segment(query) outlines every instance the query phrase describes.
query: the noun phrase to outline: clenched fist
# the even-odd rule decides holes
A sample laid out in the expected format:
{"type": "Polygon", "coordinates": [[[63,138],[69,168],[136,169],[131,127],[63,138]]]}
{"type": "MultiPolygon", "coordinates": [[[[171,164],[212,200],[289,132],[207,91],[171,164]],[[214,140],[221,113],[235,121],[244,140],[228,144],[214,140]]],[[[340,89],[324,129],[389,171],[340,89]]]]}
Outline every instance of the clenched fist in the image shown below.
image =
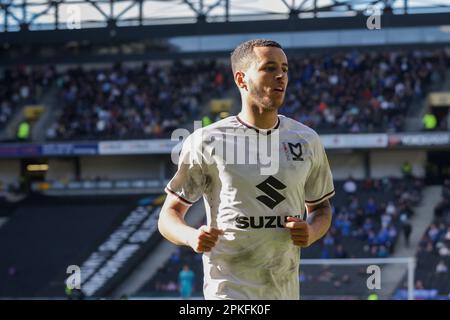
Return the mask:
{"type": "Polygon", "coordinates": [[[305,221],[301,219],[293,217],[287,217],[287,222],[285,226],[289,231],[294,245],[302,247],[308,247],[313,242],[309,224],[305,221]]]}
{"type": "Polygon", "coordinates": [[[219,236],[224,234],[223,230],[213,227],[204,225],[197,229],[192,238],[189,242],[190,247],[197,253],[208,252],[215,246],[219,236]]]}

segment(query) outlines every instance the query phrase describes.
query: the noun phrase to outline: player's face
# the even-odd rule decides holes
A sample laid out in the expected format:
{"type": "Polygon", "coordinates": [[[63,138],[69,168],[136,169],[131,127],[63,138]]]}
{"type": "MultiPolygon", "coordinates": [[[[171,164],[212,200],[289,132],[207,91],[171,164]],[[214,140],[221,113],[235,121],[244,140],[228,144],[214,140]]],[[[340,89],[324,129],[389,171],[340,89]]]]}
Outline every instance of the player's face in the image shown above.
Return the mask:
{"type": "Polygon", "coordinates": [[[256,47],[253,49],[257,59],[252,63],[247,71],[248,89],[248,97],[251,101],[250,102],[269,110],[276,110],[282,106],[288,81],[288,67],[287,58],[282,49],[275,47],[256,47]]]}

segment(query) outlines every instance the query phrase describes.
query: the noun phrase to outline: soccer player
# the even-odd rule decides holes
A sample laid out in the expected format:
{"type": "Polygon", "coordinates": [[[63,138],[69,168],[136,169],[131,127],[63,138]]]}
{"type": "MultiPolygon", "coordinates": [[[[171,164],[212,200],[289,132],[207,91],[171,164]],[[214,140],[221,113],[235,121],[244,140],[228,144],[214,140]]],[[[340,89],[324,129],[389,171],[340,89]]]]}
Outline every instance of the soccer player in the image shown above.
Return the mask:
{"type": "Polygon", "coordinates": [[[158,226],[162,235],[174,244],[190,246],[196,253],[203,253],[204,279],[203,293],[206,299],[300,299],[299,278],[300,248],[309,246],[327,233],[331,223],[331,211],[329,199],[335,194],[331,172],[325,151],[317,133],[310,128],[294,120],[278,114],[278,109],[282,106],[288,82],[288,60],[282,48],[276,41],[258,39],[242,43],[232,53],[231,60],[235,83],[241,92],[242,108],[240,113],[194,131],[183,143],[177,172],[165,188],[168,195],[161,211],[158,226]],[[187,225],[184,218],[190,206],[203,196],[206,208],[207,224],[197,229],[187,225]],[[247,137],[262,140],[277,137],[269,143],[277,150],[269,156],[276,170],[264,172],[263,153],[259,143],[248,143],[247,137]],[[228,157],[230,146],[239,149],[233,158],[228,157]],[[244,153],[246,157],[244,163],[234,160],[244,153]],[[256,154],[257,162],[247,160],[256,154]],[[218,148],[221,143],[226,147],[218,148]]]}

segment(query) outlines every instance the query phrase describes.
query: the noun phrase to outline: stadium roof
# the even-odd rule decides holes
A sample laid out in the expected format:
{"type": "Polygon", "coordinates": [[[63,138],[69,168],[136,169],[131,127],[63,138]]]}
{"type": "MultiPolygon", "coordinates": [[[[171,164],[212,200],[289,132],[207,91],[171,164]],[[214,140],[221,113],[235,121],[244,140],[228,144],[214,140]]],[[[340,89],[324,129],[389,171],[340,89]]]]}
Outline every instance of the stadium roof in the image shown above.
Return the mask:
{"type": "Polygon", "coordinates": [[[243,0],[237,1],[223,0],[74,0],[0,0],[0,31],[41,30],[92,28],[104,27],[139,26],[161,24],[168,25],[173,24],[201,22],[224,22],[294,18],[349,17],[361,14],[369,15],[376,11],[398,15],[420,13],[450,12],[450,0],[276,0],[243,0]]]}
{"type": "Polygon", "coordinates": [[[282,43],[285,48],[338,47],[365,45],[412,45],[418,43],[431,45],[449,43],[450,25],[450,0],[238,0],[24,0],[0,0],[0,46],[2,50],[0,57],[0,66],[22,63],[29,64],[106,61],[107,57],[112,61],[191,57],[200,58],[203,51],[208,57],[212,54],[222,55],[237,44],[251,37],[270,37],[282,43]],[[380,17],[382,27],[372,30],[368,25],[369,18],[380,17]]]}

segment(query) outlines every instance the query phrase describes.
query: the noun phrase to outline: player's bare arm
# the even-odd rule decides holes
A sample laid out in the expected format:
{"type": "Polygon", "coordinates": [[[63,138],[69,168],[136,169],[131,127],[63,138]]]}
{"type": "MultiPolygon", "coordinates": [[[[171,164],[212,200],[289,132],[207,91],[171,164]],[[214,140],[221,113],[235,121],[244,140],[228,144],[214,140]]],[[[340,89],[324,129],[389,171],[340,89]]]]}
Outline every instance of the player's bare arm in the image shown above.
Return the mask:
{"type": "Polygon", "coordinates": [[[198,229],[193,228],[187,224],[184,218],[189,208],[189,207],[178,201],[175,197],[168,195],[162,208],[158,222],[158,228],[161,234],[168,240],[177,245],[185,245],[191,247],[196,253],[209,252],[215,246],[219,236],[223,234],[223,230],[208,226],[202,226],[198,229]]]}
{"type": "Polygon", "coordinates": [[[332,218],[331,206],[328,199],[316,205],[307,205],[307,211],[308,213],[306,221],[304,221],[298,218],[288,217],[288,221],[285,226],[289,231],[291,235],[291,238],[294,244],[301,247],[307,247],[314,243],[325,235],[330,227],[332,218]]]}

